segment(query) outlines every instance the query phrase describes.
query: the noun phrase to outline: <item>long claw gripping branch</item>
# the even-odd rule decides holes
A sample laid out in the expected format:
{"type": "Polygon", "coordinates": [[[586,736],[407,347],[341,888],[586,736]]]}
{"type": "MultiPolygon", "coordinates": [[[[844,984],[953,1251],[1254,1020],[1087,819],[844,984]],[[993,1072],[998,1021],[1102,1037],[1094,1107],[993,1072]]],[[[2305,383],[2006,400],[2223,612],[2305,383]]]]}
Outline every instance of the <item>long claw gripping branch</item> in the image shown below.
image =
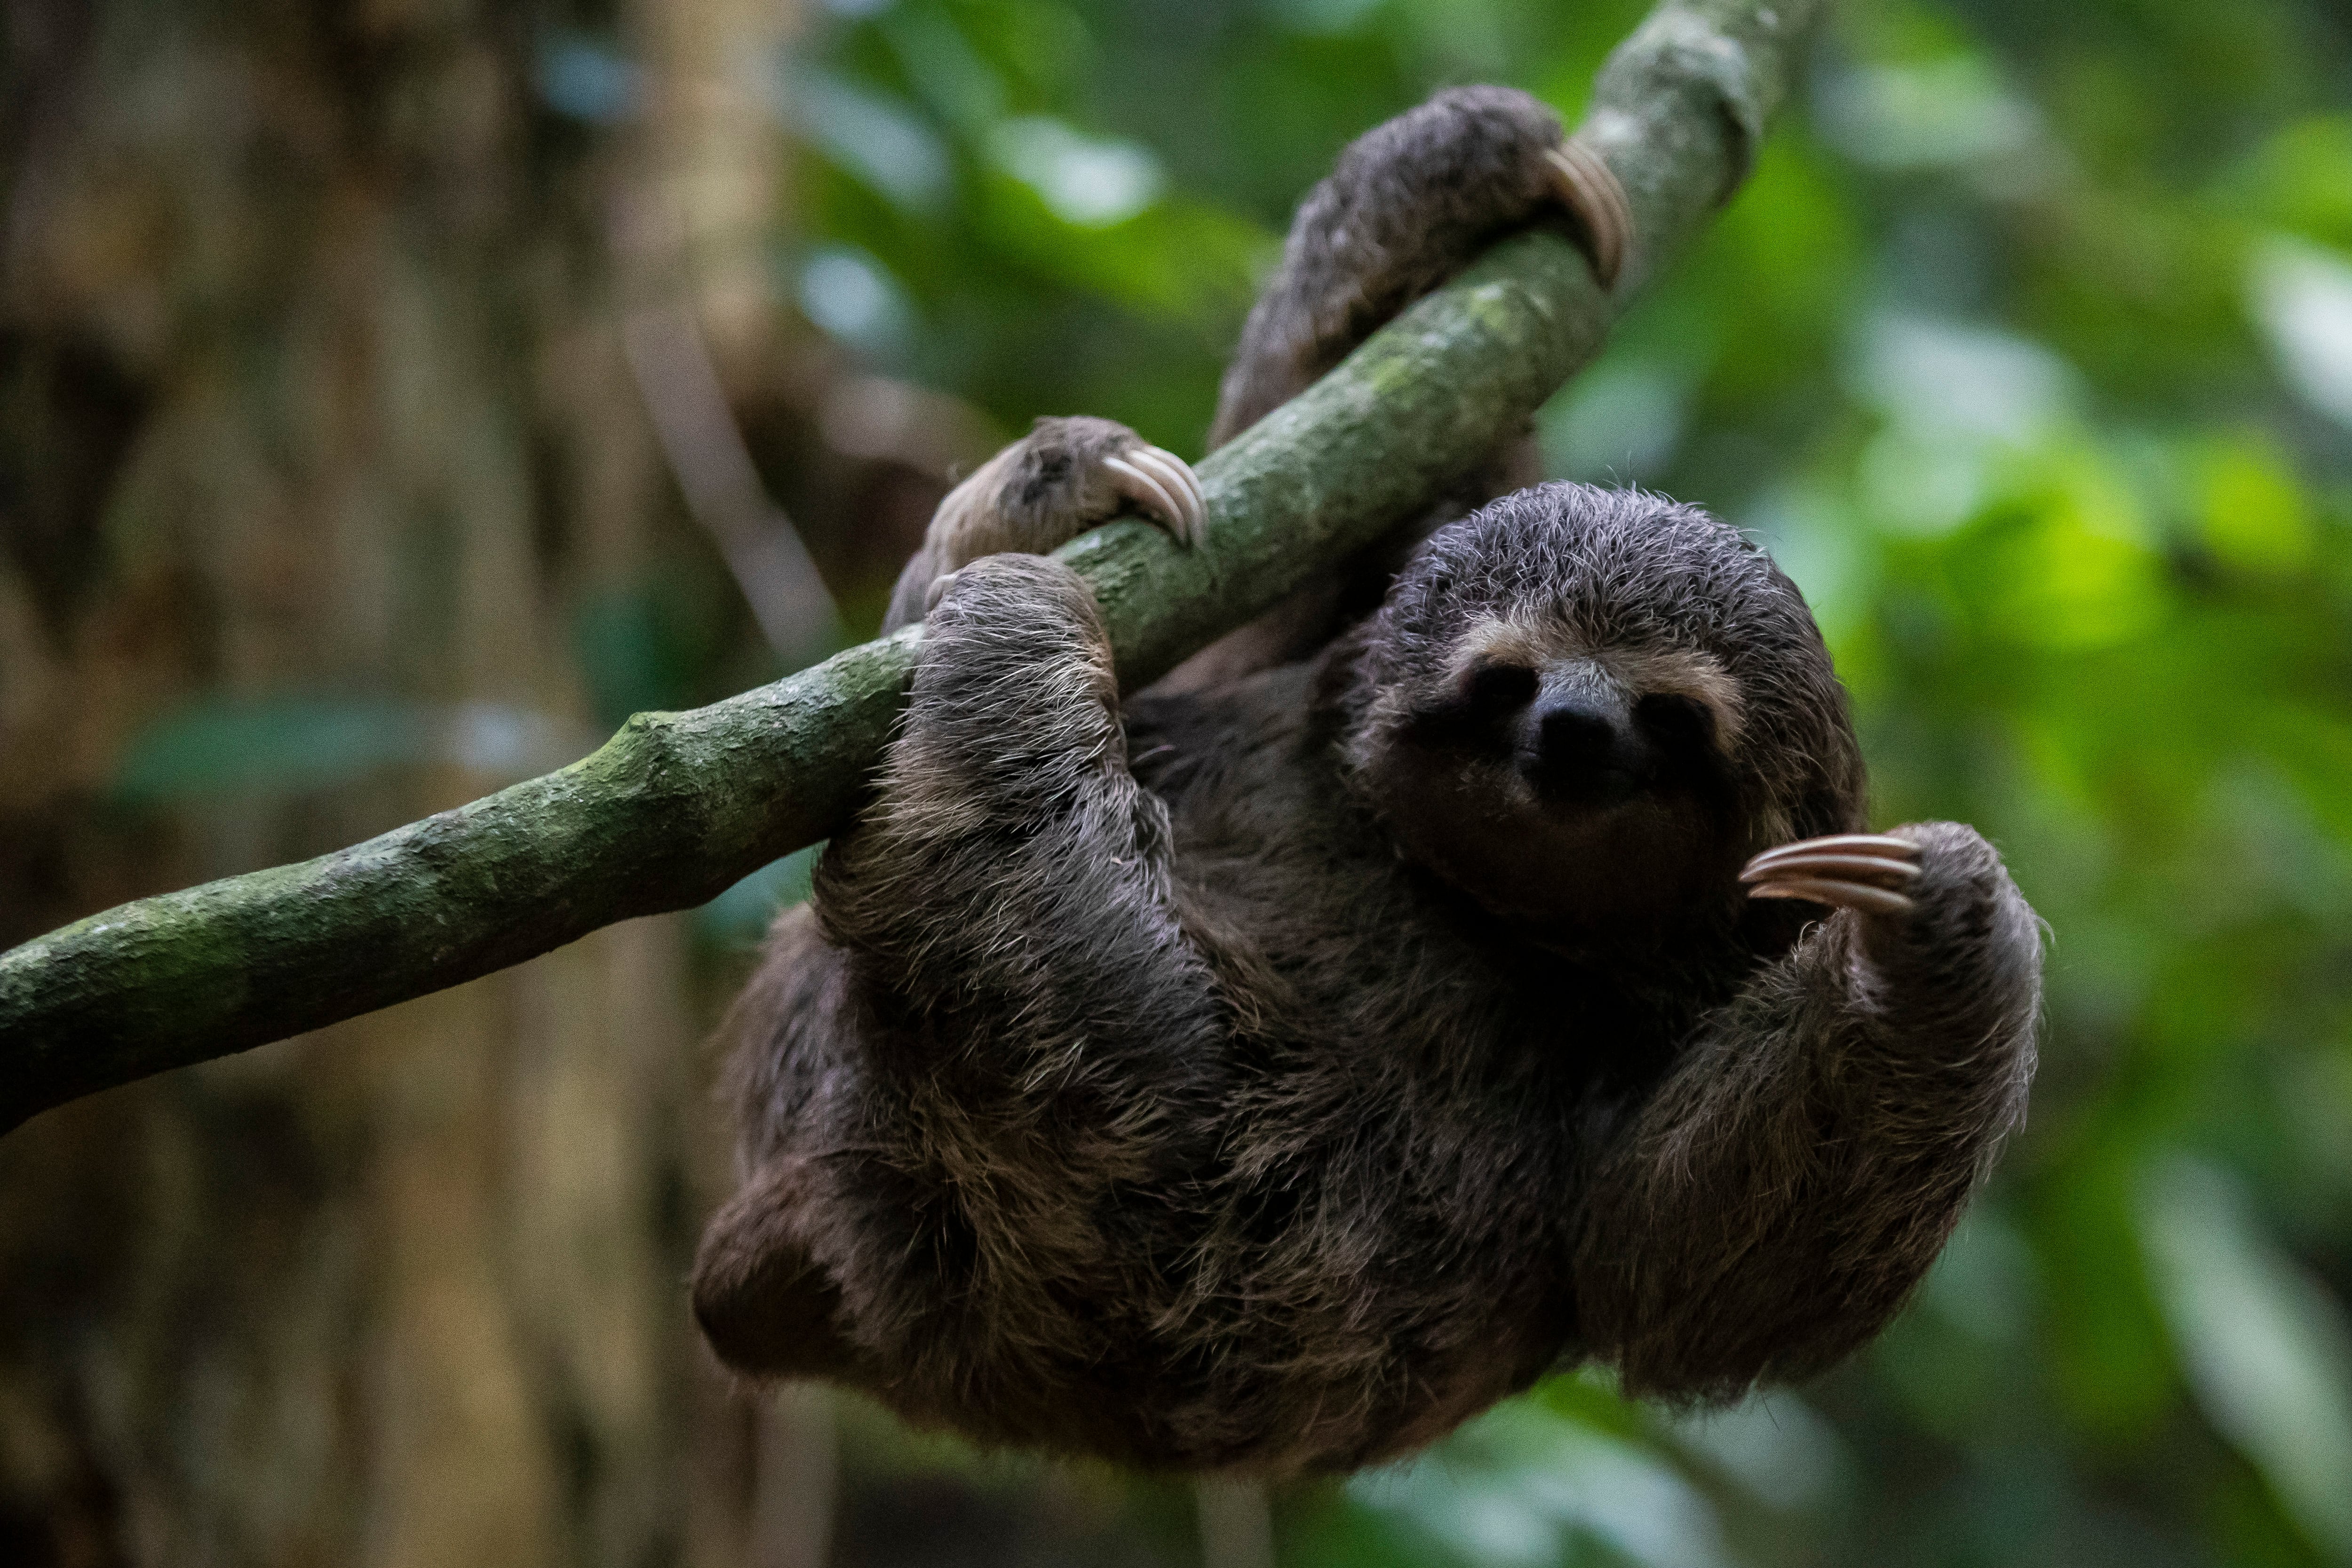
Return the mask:
{"type": "Polygon", "coordinates": [[[1131,456],[1146,464],[1153,472],[1161,474],[1188,514],[1190,536],[1184,542],[1197,545],[1205,536],[1207,511],[1205,493],[1201,481],[1191,466],[1173,453],[1156,447],[1149,447],[1131,456]]]}
{"type": "Polygon", "coordinates": [[[1186,530],[1186,519],[1182,507],[1159,479],[1134,462],[1119,458],[1105,458],[1105,467],[1112,472],[1114,488],[1181,540],[1186,530]]]}
{"type": "Polygon", "coordinates": [[[1205,501],[1197,478],[1181,459],[1156,447],[1141,447],[1104,461],[1118,491],[1160,521],[1177,541],[1189,548],[1199,543],[1205,532],[1205,501]]]}
{"type": "Polygon", "coordinates": [[[1544,153],[1549,176],[1559,199],[1583,224],[1592,247],[1595,277],[1604,289],[1613,287],[1633,240],[1633,218],[1625,191],[1607,164],[1593,152],[1572,139],[1544,153]]]}

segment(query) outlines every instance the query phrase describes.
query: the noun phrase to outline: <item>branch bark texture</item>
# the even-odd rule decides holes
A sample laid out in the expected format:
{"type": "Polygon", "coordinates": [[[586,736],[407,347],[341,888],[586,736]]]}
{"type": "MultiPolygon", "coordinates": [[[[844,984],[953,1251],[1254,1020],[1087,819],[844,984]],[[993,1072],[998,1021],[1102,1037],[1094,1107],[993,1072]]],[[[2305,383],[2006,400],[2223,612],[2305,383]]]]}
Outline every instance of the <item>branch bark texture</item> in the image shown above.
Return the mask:
{"type": "MultiPolygon", "coordinates": [[[[241,1050],[461,983],[542,953],[608,923],[699,904],[772,858],[822,838],[845,819],[887,739],[919,647],[919,627],[853,648],[798,675],[698,710],[640,714],[583,762],[333,854],[120,906],[0,954],[0,1131],[41,1110],[111,1085],[241,1050]]],[[[1601,153],[1627,191],[1636,239],[1613,293],[1602,292],[1580,252],[1549,232],[1517,236],[1381,331],[1323,381],[1200,465],[1211,521],[1206,543],[1188,552],[1141,522],[1114,522],[1064,550],[1101,601],[1125,683],[1139,687],[1424,507],[1592,357],[1618,310],[1737,188],[1790,81],[1820,0],[1668,0],[1603,67],[1580,137],[1601,153]]]]}

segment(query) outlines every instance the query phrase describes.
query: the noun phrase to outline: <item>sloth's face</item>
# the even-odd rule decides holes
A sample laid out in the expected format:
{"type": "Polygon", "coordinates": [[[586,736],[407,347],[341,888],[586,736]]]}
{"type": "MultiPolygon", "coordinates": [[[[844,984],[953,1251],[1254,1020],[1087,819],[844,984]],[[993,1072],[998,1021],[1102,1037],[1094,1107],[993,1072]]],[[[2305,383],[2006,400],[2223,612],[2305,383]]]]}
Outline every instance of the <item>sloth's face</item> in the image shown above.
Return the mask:
{"type": "Polygon", "coordinates": [[[1587,638],[1567,625],[1499,618],[1474,622],[1437,658],[1381,689],[1354,748],[1357,772],[1409,856],[1500,913],[1575,929],[1594,940],[1646,939],[1718,903],[1737,902],[1736,871],[1749,836],[1737,822],[1736,770],[1743,707],[1737,681],[1706,653],[1614,646],[1587,638]]]}
{"type": "Polygon", "coordinates": [[[1579,944],[1647,943],[1676,931],[1748,920],[1736,874],[1747,856],[1793,837],[1858,827],[1864,781],[1842,690],[1803,598],[1757,547],[1705,512],[1644,494],[1558,483],[1518,491],[1434,531],[1396,577],[1379,613],[1360,629],[1346,668],[1349,775],[1390,826],[1402,853],[1501,913],[1537,921],[1579,944]]]}

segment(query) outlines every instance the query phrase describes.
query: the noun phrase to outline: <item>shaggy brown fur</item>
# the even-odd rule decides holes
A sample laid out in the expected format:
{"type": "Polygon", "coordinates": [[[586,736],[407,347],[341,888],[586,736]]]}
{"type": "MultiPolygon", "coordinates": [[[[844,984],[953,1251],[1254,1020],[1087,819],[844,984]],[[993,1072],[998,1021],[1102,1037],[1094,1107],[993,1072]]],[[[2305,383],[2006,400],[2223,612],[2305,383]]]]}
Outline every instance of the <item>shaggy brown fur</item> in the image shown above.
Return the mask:
{"type": "MultiPolygon", "coordinates": [[[[1576,226],[1558,204],[1540,155],[1561,141],[1560,121],[1548,107],[1523,92],[1488,86],[1452,89],[1358,139],[1300,204],[1279,268],[1250,313],[1238,351],[1225,375],[1207,445],[1213,449],[1235,437],[1331,369],[1367,336],[1507,230],[1542,223],[1576,226]]],[[[1313,657],[1340,626],[1370,612],[1412,547],[1439,523],[1541,477],[1532,436],[1512,432],[1469,466],[1461,485],[1428,516],[1301,589],[1267,613],[1187,660],[1155,689],[1164,692],[1209,689],[1261,669],[1313,657]]]]}
{"type": "MultiPolygon", "coordinates": [[[[1082,582],[1052,558],[1003,553],[969,563],[939,588],[907,716],[868,808],[824,858],[813,907],[786,914],[733,1018],[744,1186],[711,1221],[694,1275],[695,1309],[720,1357],[751,1376],[824,1376],[981,1440],[1094,1453],[1140,1465],[1282,1473],[1351,1468],[1420,1446],[1554,1365],[1610,1362],[1634,1393],[1707,1398],[1822,1368],[1876,1331],[1926,1270],[2024,1097],[2040,984],[2036,924],[1989,845],[1950,823],[1900,828],[1921,858],[1908,913],[1867,914],[1743,898],[1738,868],[1759,849],[1860,826],[1865,784],[1842,690],[1799,594],[1759,550],[1698,510],[1644,496],[1556,484],[1517,493],[1434,533],[1369,617],[1306,662],[1120,705],[1099,615],[1082,582]]],[[[1452,95],[1373,135],[1345,161],[1387,225],[1321,251],[1310,201],[1287,276],[1377,308],[1302,310],[1319,336],[1290,363],[1318,365],[1444,269],[1414,258],[1401,287],[1384,237],[1451,230],[1454,260],[1486,232],[1476,184],[1430,169],[1513,168],[1520,147],[1452,95]]],[[[1045,426],[1007,474],[1097,461],[1101,431],[1045,426]]],[[[966,503],[1017,511],[1030,492],[999,478],[966,503]]],[[[1292,373],[1265,364],[1228,380],[1232,399],[1292,373]]],[[[1077,501],[1024,538],[1083,527],[1077,501]]],[[[1486,214],[1524,215],[1507,180],[1486,214]]]]}

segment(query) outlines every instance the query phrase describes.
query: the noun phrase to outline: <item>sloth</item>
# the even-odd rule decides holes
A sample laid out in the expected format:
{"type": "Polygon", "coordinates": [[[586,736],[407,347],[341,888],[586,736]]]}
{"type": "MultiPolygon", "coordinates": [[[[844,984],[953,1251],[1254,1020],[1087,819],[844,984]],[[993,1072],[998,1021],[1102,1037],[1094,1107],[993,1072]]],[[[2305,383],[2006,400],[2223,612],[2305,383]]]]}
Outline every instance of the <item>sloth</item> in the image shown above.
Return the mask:
{"type": "MultiPolygon", "coordinates": [[[[2040,930],[1990,845],[1951,822],[1865,832],[1864,773],[1843,692],[1803,599],[1759,547],[1692,505],[1566,483],[1526,488],[1442,523],[1409,550],[1369,614],[1323,593],[1319,647],[1290,658],[1297,626],[1255,636],[1206,676],[1122,699],[1090,591],[1046,551],[1128,507],[1191,539],[1202,514],[1190,468],[1108,420],[1047,419],[950,495],[893,599],[893,620],[927,623],[908,707],[864,810],[822,857],[812,903],[782,914],[730,1023],[741,1184],[709,1222],[692,1273],[693,1309],[718,1357],[749,1379],[820,1378],[859,1389],[919,1426],[1153,1468],[1279,1476],[1345,1470],[1414,1449],[1550,1370],[1597,1363],[1633,1394],[1700,1402],[1821,1371],[1874,1334],[1920,1280],[2024,1102],[2039,1010],[2040,930]]],[[[1453,90],[1363,138],[1303,205],[1278,274],[1247,324],[1216,427],[1230,437],[1510,226],[1575,220],[1549,174],[1559,123],[1522,94],[1453,90]]]]}

